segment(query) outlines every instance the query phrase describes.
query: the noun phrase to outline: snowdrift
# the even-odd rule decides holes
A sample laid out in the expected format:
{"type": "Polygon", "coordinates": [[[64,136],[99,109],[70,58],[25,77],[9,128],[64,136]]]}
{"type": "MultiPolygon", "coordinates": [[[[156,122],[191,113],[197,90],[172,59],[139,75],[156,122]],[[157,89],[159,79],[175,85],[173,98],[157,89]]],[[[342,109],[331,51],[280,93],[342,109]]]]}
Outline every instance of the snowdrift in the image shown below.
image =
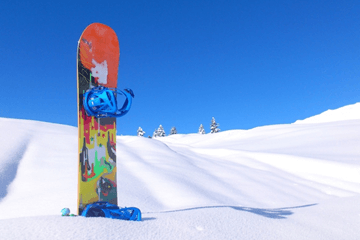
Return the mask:
{"type": "Polygon", "coordinates": [[[66,206],[76,213],[77,171],[77,129],[69,126],[34,121],[0,118],[1,143],[0,176],[0,239],[239,239],[360,239],[360,115],[360,103],[324,113],[295,123],[260,127],[249,130],[235,130],[203,135],[196,134],[178,135],[152,139],[132,136],[117,136],[118,184],[119,206],[136,206],[143,211],[143,222],[131,222],[98,218],[60,217],[60,210],[66,206]]]}

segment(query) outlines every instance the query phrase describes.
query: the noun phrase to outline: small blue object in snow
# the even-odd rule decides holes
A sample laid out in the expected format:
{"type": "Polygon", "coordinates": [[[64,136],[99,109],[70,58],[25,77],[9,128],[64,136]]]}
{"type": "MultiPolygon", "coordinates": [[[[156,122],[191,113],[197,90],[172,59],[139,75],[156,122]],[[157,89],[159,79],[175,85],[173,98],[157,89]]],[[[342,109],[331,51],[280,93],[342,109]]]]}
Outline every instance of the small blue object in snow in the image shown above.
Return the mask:
{"type": "Polygon", "coordinates": [[[141,211],[137,208],[133,207],[125,208],[119,208],[117,205],[113,204],[103,201],[99,201],[92,204],[88,204],[85,208],[81,214],[81,216],[88,217],[105,217],[107,218],[118,219],[136,221],[141,221],[141,211]]]}
{"type": "Polygon", "coordinates": [[[134,92],[130,89],[126,89],[122,90],[114,88],[109,88],[101,86],[91,88],[84,93],[83,101],[83,105],[86,112],[88,116],[94,116],[98,118],[111,117],[119,117],[123,116],[130,110],[132,102],[132,98],[134,98],[134,92]],[[119,105],[118,100],[122,94],[125,98],[124,103],[119,105]]]}
{"type": "Polygon", "coordinates": [[[70,214],[70,209],[68,208],[63,208],[61,211],[62,216],[69,216],[70,214]]]}

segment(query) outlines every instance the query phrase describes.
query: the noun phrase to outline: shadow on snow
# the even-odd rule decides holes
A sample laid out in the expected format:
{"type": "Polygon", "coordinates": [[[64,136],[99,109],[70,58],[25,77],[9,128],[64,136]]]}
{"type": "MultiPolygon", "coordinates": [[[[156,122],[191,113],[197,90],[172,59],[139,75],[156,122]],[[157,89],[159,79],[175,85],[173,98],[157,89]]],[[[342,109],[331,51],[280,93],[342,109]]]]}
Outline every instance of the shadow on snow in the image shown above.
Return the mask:
{"type": "Polygon", "coordinates": [[[19,144],[18,145],[16,150],[15,153],[10,156],[5,156],[11,159],[7,160],[9,161],[4,161],[5,163],[3,167],[2,166],[2,171],[0,175],[0,201],[4,198],[5,198],[8,192],[8,187],[14,180],[21,160],[25,154],[27,147],[29,143],[29,139],[24,139],[23,143],[19,144]]]}
{"type": "Polygon", "coordinates": [[[258,208],[243,207],[235,206],[213,206],[197,207],[185,209],[176,210],[164,211],[160,213],[180,212],[183,211],[188,211],[200,209],[215,208],[231,208],[235,210],[248,212],[256,214],[265,217],[275,219],[286,219],[287,217],[288,216],[293,214],[293,210],[292,212],[291,209],[302,208],[309,207],[317,205],[318,204],[310,204],[306,205],[292,207],[284,208],[276,208],[272,209],[258,208]]]}

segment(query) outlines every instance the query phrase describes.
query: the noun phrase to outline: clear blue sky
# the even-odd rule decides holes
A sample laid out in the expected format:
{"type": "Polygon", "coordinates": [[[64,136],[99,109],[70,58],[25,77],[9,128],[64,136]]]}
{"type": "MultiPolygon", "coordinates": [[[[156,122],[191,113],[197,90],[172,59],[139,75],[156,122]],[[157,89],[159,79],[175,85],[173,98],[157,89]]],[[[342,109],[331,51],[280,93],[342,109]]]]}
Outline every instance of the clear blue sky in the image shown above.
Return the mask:
{"type": "Polygon", "coordinates": [[[132,88],[135,94],[132,110],[118,121],[118,135],[136,135],[137,128],[141,126],[149,136],[161,123],[167,134],[174,125],[180,133],[196,133],[201,123],[209,133],[210,118],[215,117],[222,130],[247,129],[263,125],[289,123],[317,114],[323,111],[355,103],[360,101],[360,1],[296,1],[288,0],[280,1],[202,0],[120,1],[14,1],[0,2],[0,18],[1,24],[0,45],[1,81],[2,85],[0,117],[38,120],[77,126],[76,79],[76,56],[77,42],[85,27],[94,22],[105,23],[116,31],[120,44],[120,60],[118,86],[132,88]]]}

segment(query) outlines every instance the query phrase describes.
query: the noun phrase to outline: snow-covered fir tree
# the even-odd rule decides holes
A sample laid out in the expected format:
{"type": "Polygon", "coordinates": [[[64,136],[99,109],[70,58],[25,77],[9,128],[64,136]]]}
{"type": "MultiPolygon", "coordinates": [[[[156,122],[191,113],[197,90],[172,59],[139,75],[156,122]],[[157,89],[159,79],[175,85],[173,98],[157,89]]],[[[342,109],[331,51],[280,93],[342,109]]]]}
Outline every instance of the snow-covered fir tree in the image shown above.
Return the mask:
{"type": "Polygon", "coordinates": [[[164,130],[162,126],[161,124],[157,130],[157,133],[158,137],[165,137],[165,135],[166,135],[164,130]]]}
{"type": "Polygon", "coordinates": [[[143,132],[143,130],[140,126],[137,131],[137,136],[144,136],[145,132],[144,130],[143,132]]]}
{"type": "Polygon", "coordinates": [[[154,133],[153,131],[153,137],[152,135],[153,138],[158,137],[158,129],[155,129],[154,133]]]}
{"type": "Polygon", "coordinates": [[[205,131],[203,125],[201,124],[198,131],[199,134],[205,134],[205,131]]]}
{"type": "Polygon", "coordinates": [[[170,133],[170,135],[177,134],[177,132],[176,127],[172,127],[170,133]]]}
{"type": "Polygon", "coordinates": [[[218,122],[217,124],[214,117],[212,117],[210,128],[211,132],[209,133],[216,133],[220,131],[219,127],[218,129],[219,125],[218,122]]]}

